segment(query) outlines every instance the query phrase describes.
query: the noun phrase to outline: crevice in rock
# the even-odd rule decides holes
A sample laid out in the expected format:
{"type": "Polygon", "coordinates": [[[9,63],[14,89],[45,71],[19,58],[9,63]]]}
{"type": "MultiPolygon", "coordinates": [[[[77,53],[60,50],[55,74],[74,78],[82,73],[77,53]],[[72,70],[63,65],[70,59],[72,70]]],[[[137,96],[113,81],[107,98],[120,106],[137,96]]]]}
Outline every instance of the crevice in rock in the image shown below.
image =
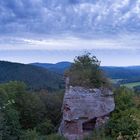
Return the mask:
{"type": "Polygon", "coordinates": [[[84,132],[91,131],[93,131],[95,128],[97,118],[95,118],[90,120],[86,122],[85,121],[82,125],[82,128],[84,132]]]}
{"type": "Polygon", "coordinates": [[[70,111],[70,108],[67,103],[66,105],[65,103],[64,107],[64,111],[67,111],[65,112],[70,111]]]}

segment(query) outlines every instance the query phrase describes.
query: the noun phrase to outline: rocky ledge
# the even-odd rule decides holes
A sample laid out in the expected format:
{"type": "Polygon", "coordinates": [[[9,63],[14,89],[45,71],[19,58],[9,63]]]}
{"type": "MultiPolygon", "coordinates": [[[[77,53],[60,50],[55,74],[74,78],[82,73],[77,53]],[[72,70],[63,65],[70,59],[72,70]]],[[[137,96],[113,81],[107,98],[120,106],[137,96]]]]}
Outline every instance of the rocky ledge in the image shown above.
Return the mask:
{"type": "Polygon", "coordinates": [[[66,90],[64,98],[62,112],[63,110],[63,118],[59,129],[59,133],[65,137],[69,140],[74,140],[78,139],[82,140],[85,135],[87,135],[95,129],[105,124],[109,118],[109,114],[114,110],[115,106],[113,94],[109,89],[88,89],[81,87],[75,87],[69,86],[66,90]]]}

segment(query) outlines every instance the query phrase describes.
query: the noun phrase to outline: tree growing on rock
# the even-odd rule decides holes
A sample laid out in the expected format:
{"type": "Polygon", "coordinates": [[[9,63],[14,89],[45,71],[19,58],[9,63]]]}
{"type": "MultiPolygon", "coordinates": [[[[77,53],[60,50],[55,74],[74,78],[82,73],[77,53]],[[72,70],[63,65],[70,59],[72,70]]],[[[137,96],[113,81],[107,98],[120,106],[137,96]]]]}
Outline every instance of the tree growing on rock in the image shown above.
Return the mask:
{"type": "Polygon", "coordinates": [[[75,86],[81,86],[89,88],[96,88],[105,87],[109,86],[109,83],[105,75],[101,69],[100,66],[100,61],[95,57],[97,56],[93,56],[89,53],[87,53],[81,56],[77,56],[74,60],[74,62],[70,68],[66,73],[66,77],[67,75],[70,79],[70,85],[75,86]]]}

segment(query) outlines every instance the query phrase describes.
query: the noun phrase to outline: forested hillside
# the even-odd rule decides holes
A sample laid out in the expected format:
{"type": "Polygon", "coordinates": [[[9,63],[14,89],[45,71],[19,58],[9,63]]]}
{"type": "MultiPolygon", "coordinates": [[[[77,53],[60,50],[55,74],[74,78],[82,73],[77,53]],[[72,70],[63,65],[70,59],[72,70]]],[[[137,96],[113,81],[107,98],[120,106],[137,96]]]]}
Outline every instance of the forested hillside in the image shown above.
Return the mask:
{"type": "Polygon", "coordinates": [[[3,83],[11,81],[22,81],[26,83],[29,87],[31,89],[37,90],[41,89],[56,90],[62,87],[63,85],[63,79],[62,75],[58,74],[55,73],[43,68],[30,65],[21,64],[17,63],[6,62],[4,61],[0,61],[0,83],[3,83]]]}

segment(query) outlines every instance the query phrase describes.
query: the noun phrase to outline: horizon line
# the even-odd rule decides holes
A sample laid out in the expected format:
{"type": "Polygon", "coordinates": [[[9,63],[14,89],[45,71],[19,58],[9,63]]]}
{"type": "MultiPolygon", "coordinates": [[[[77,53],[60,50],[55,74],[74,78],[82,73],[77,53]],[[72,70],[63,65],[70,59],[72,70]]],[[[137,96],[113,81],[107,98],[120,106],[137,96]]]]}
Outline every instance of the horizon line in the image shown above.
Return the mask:
{"type": "MultiPolygon", "coordinates": [[[[53,62],[55,63],[51,62],[37,62],[39,61],[35,62],[27,63],[16,61],[4,60],[0,60],[0,62],[7,62],[12,63],[25,64],[26,65],[38,63],[43,64],[53,64],[54,65],[60,63],[65,63],[63,62],[68,63],[74,63],[71,61],[63,61],[53,62]]],[[[99,65],[102,67],[140,67],[140,64],[136,65],[99,65]]]]}

